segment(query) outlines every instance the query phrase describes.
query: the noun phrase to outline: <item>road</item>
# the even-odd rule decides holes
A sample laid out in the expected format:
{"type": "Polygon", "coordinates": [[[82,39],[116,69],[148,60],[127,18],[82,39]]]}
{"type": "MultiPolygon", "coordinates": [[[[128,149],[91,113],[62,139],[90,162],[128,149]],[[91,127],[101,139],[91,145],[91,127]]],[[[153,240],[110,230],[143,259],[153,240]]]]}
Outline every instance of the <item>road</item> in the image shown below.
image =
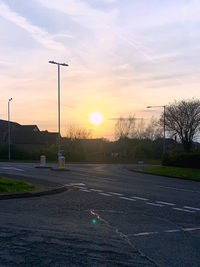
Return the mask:
{"type": "Polygon", "coordinates": [[[69,189],[65,192],[60,194],[33,198],[0,200],[0,266],[111,266],[200,266],[200,183],[196,182],[151,175],[141,174],[130,171],[133,167],[132,165],[69,164],[67,172],[58,172],[47,169],[36,169],[33,163],[6,163],[0,162],[0,174],[14,175],[23,179],[28,177],[37,183],[42,180],[50,188],[54,183],[65,185],[69,189]]]}

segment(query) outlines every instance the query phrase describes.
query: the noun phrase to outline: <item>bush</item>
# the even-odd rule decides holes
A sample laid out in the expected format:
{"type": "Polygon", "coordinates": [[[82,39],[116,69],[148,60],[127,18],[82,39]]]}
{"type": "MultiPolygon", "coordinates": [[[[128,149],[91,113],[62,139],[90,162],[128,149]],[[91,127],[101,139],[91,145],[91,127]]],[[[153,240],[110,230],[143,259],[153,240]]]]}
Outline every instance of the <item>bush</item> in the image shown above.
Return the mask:
{"type": "Polygon", "coordinates": [[[190,153],[171,153],[167,153],[169,154],[165,154],[162,160],[162,165],[166,166],[170,166],[188,168],[193,168],[200,169],[200,154],[190,153]]]}

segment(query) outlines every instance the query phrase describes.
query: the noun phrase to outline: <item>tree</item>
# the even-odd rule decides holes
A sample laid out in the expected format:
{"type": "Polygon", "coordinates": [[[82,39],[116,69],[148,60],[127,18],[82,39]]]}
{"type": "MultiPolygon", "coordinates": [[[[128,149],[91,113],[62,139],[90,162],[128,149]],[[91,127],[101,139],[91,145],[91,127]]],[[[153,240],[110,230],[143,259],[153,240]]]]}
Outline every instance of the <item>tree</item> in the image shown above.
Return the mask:
{"type": "MultiPolygon", "coordinates": [[[[173,103],[166,106],[165,111],[165,121],[166,129],[172,133],[173,134],[177,134],[186,152],[190,152],[191,150],[193,141],[200,129],[200,100],[190,99],[192,100],[188,100],[176,101],[173,103]]],[[[159,122],[163,125],[164,121],[164,115],[163,113],[159,122]]]]}
{"type": "Polygon", "coordinates": [[[119,139],[130,138],[135,129],[135,116],[130,114],[128,118],[120,117],[115,124],[115,135],[116,139],[119,139]]]}
{"type": "Polygon", "coordinates": [[[140,139],[144,139],[155,140],[162,137],[163,129],[164,128],[160,126],[159,121],[152,117],[149,123],[147,124],[145,124],[144,119],[142,119],[138,120],[138,123],[136,124],[135,131],[136,132],[132,133],[132,138],[140,139]]]}
{"type": "Polygon", "coordinates": [[[70,139],[71,141],[79,139],[87,139],[92,138],[92,134],[91,131],[84,128],[82,128],[78,126],[72,125],[73,124],[69,125],[69,126],[66,131],[66,135],[65,137],[70,139]]]}

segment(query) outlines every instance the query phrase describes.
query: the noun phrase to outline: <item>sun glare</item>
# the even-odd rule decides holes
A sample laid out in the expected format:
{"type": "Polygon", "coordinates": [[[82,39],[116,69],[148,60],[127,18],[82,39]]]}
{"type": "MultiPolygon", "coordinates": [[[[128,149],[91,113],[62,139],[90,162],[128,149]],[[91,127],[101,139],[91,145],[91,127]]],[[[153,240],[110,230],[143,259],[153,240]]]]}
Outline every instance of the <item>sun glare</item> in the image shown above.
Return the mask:
{"type": "Polygon", "coordinates": [[[103,119],[103,115],[101,113],[97,112],[93,112],[89,114],[89,119],[91,123],[95,125],[100,125],[98,124],[102,123],[103,119]]]}

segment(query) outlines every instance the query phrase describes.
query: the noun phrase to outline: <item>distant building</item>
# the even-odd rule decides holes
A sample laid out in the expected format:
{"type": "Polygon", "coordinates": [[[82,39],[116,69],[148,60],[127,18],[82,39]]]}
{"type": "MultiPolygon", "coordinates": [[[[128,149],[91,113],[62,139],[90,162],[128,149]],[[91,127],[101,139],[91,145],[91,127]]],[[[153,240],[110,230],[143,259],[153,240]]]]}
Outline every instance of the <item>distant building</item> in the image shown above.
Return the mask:
{"type": "MultiPolygon", "coordinates": [[[[34,146],[39,147],[37,146],[54,144],[57,142],[58,134],[57,132],[40,131],[37,125],[21,125],[15,122],[10,122],[11,134],[11,144],[12,144],[25,148],[27,145],[27,147],[29,151],[30,147],[31,144],[34,149],[34,146]]],[[[8,142],[8,121],[4,120],[0,120],[0,145],[7,144],[8,142]]]]}

